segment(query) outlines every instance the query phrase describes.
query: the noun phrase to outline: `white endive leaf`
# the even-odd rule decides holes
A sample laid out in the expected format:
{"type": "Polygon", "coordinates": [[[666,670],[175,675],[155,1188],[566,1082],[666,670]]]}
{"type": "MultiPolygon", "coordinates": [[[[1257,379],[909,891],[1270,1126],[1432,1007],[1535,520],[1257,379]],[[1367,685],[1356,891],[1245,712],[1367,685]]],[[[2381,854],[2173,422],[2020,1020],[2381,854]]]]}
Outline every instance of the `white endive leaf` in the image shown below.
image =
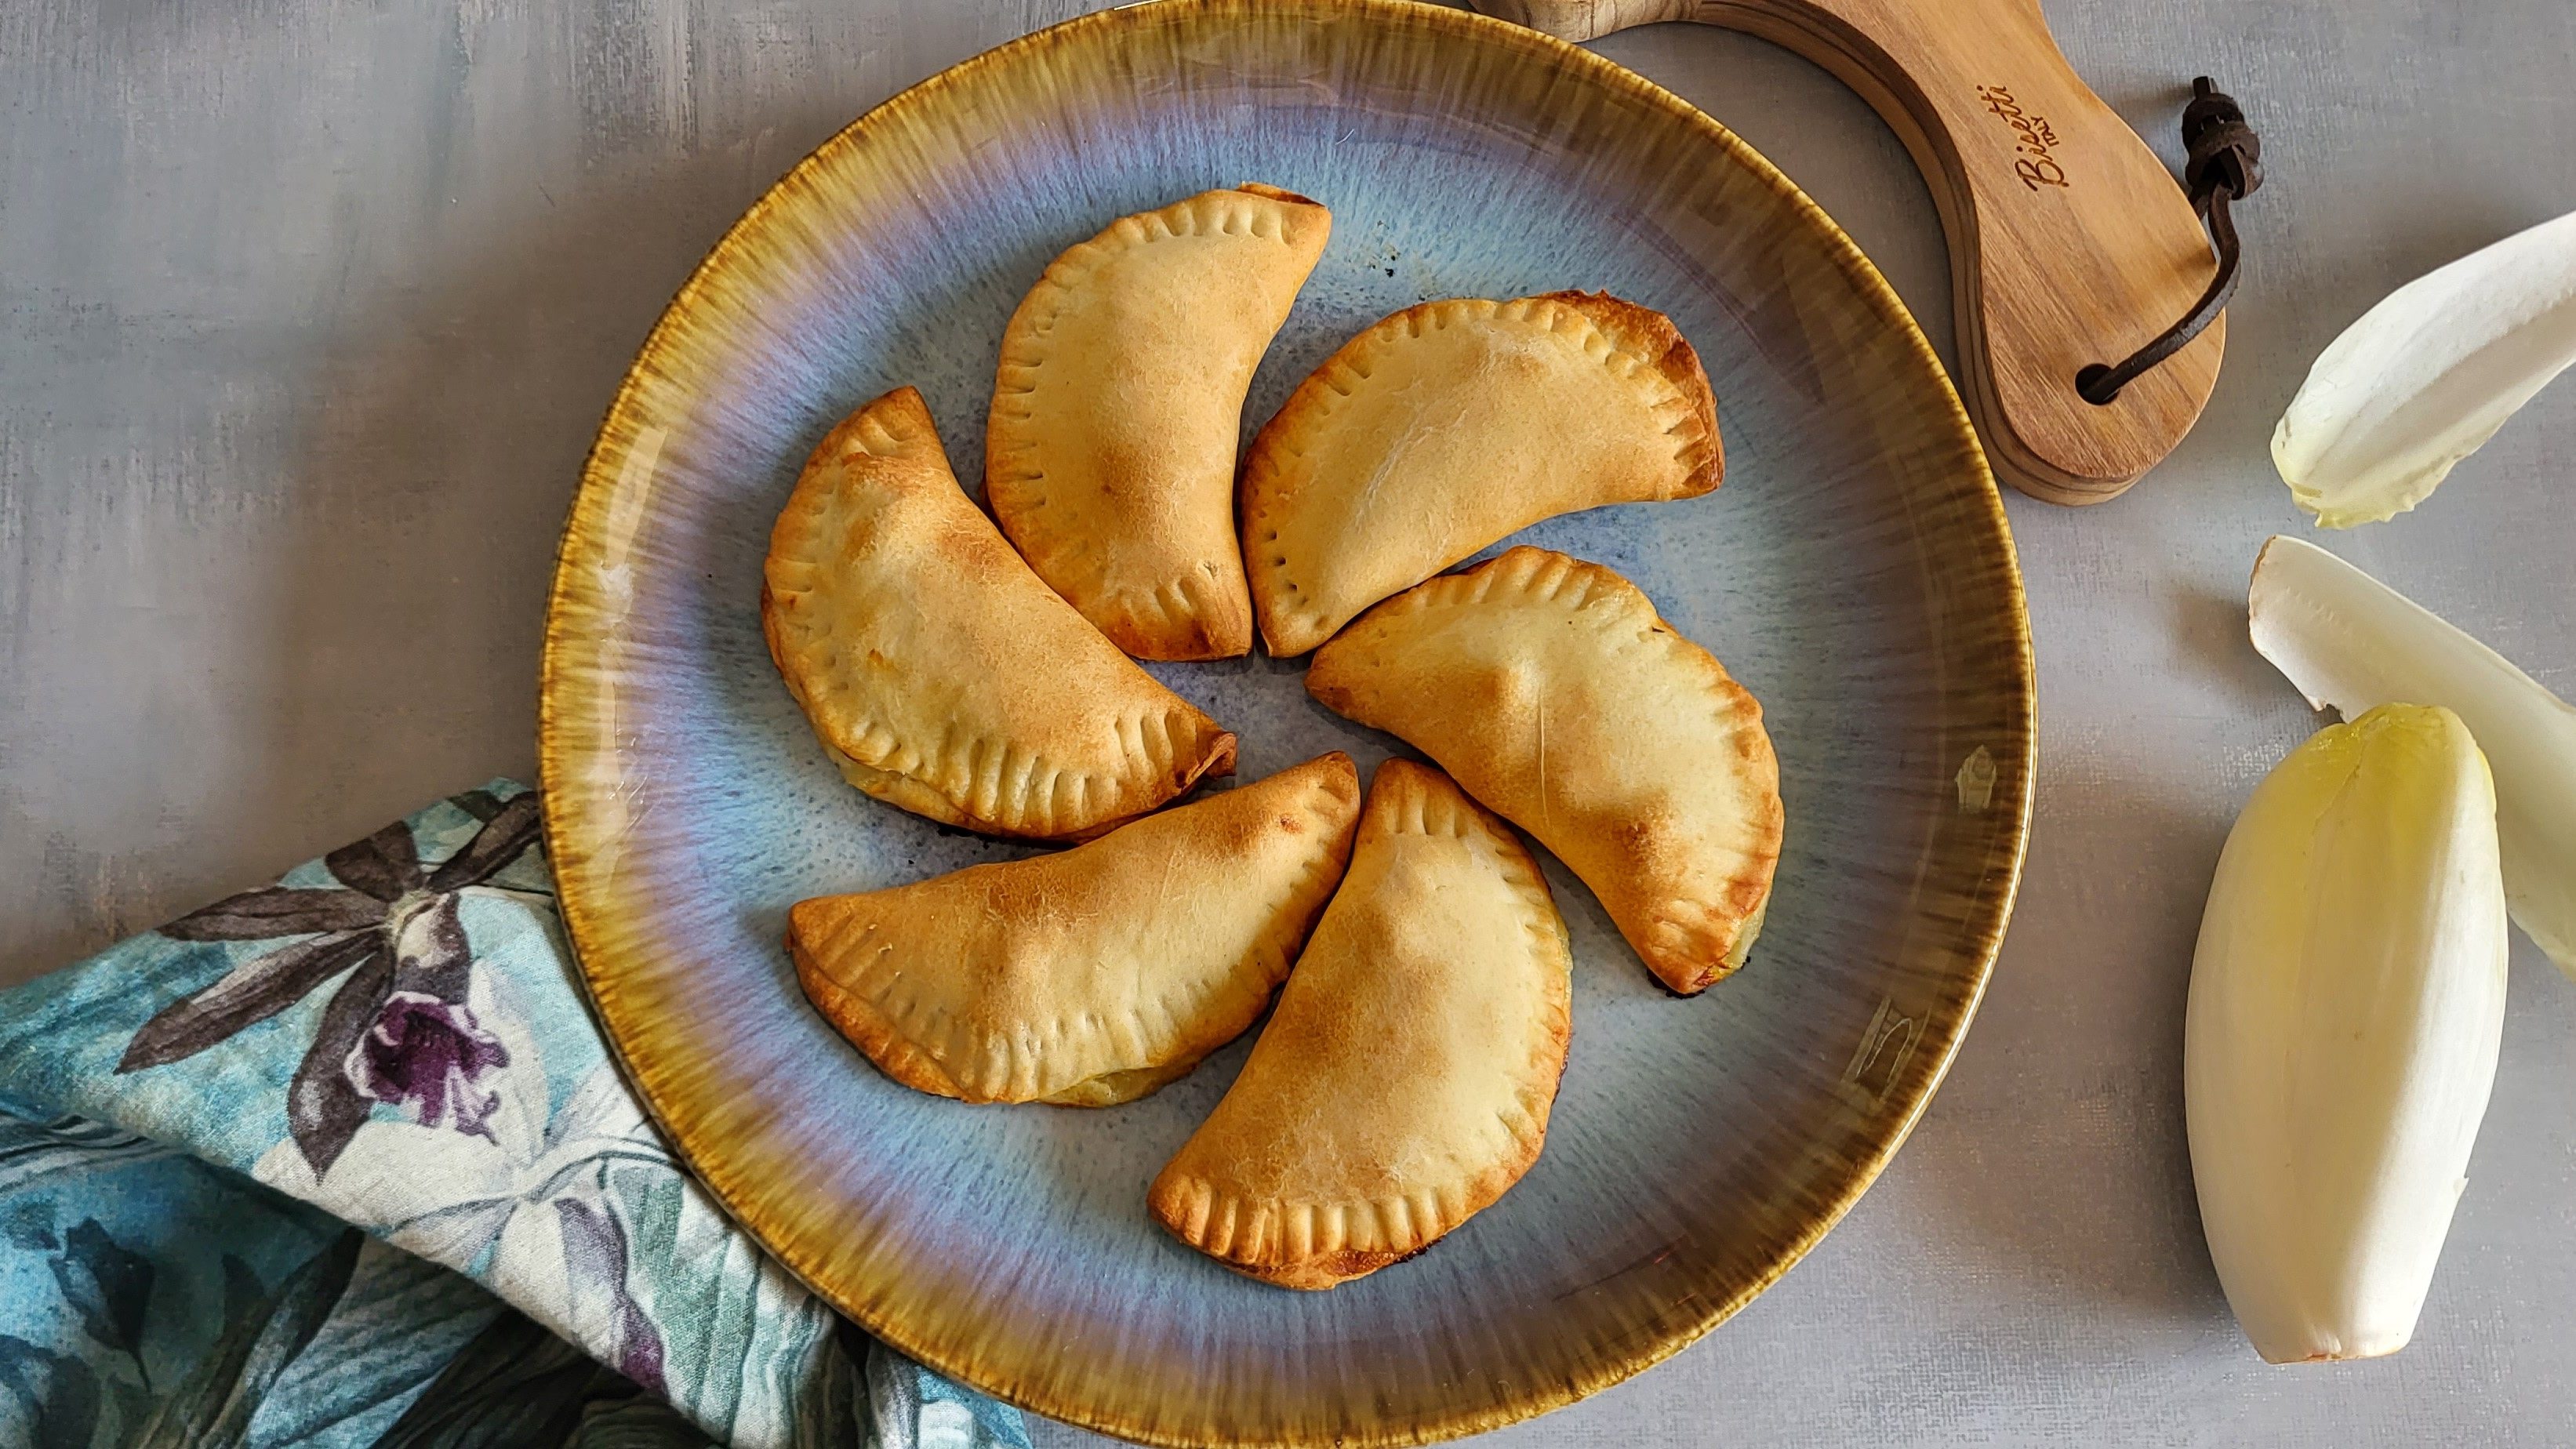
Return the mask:
{"type": "Polygon", "coordinates": [[[2349,719],[2391,700],[2444,706],[2465,720],[2494,770],[2506,894],[2515,922],[2568,974],[2576,977],[2576,711],[2495,651],[2331,553],[2294,538],[2274,537],[2259,556],[2248,595],[2252,643],[2318,708],[2333,708],[2349,719]]]}
{"type": "Polygon", "coordinates": [[[2277,468],[2298,504],[2330,529],[2383,520],[2416,506],[2464,458],[2482,446],[2514,412],[2576,358],[2576,212],[2518,233],[2416,279],[2374,306],[2321,353],[2276,429],[2271,448],[2277,468]]]}
{"type": "Polygon", "coordinates": [[[2229,1302],[2256,1350],[2273,1363],[2372,1357],[2398,1350],[2410,1339],[2451,1221],[2496,1072],[2505,1003],[2507,945],[2492,782],[2469,731],[2451,711],[2401,703],[2324,730],[2285,759],[2254,791],[2223,847],[2192,964],[2185,1041],[2186,1125],[2204,1232],[2229,1302]]]}

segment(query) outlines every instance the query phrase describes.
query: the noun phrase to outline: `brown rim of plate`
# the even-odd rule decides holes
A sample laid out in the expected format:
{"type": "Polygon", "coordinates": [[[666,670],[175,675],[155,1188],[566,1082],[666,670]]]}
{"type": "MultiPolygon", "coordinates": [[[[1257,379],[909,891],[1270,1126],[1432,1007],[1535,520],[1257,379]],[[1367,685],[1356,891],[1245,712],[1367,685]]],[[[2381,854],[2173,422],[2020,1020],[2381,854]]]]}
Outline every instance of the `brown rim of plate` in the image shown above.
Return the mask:
{"type": "MultiPolygon", "coordinates": [[[[1947,401],[1954,443],[1974,465],[1994,543],[2000,549],[2010,626],[2008,760],[1997,760],[1996,788],[2010,787],[2015,811],[1986,868],[2003,867],[2002,890],[1982,893],[1960,934],[1977,942],[1972,980],[1953,1010],[1930,1019],[1887,1094],[1905,1102],[1900,1116],[1867,1153],[1851,1162],[1830,1203],[1756,1279],[1703,1304],[1696,1320],[1623,1358],[1595,1363],[1571,1381],[1409,1422],[1369,1436],[1310,1436],[1296,1426],[1242,1445],[1419,1445],[1486,1432],[1565,1406],[1653,1367],[1697,1340],[1765,1291],[1832,1229],[1868,1189],[1915,1126],[1945,1076],[1986,989],[2017,894],[2032,817],[2036,769],[2035,674],[2025,597],[2003,504],[1971,423],[1937,355],[1902,301],[1861,250],[1821,208],[1754,148],[1682,98],[1608,59],[1538,31],[1471,11],[1410,0],[1338,0],[1334,9],[1371,23],[1464,37],[1513,49],[1663,112],[1767,187],[1806,225],[1861,298],[1903,342],[1947,401]]],[[[933,108],[967,78],[1110,31],[1137,27],[1177,10],[1245,17],[1309,10],[1305,0],[1146,0],[1086,15],[1011,40],[930,76],[865,112],[783,175],[729,228],[673,296],[621,382],[590,451],[558,550],[541,659],[538,754],[548,864],[566,857],[570,827],[551,805],[571,768],[559,717],[559,653],[576,640],[562,621],[581,612],[594,585],[567,564],[579,543],[598,538],[629,458],[612,445],[676,325],[714,278],[753,242],[771,211],[835,153],[867,144],[877,133],[933,108]]],[[[1195,1446],[1224,1441],[1178,1436],[985,1372],[973,1362],[934,1352],[902,1322],[866,1314],[769,1241],[727,1183],[702,1171],[627,1056],[596,988],[590,946],[599,928],[585,903],[559,890],[558,901],[584,996],[623,1076],[675,1154],[716,1202],[806,1288],[883,1342],[933,1370],[1027,1411],[1097,1432],[1153,1445],[1195,1446]]]]}

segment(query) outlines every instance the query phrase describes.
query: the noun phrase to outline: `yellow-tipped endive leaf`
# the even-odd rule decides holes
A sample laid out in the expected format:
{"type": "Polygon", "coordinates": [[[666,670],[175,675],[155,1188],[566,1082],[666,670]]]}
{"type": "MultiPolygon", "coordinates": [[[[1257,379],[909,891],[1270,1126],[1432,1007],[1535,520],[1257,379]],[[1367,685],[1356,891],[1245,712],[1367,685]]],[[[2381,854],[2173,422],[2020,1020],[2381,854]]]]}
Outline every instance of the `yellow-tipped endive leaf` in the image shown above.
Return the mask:
{"type": "Polygon", "coordinates": [[[2397,1351],[2410,1339],[2447,1233],[2495,1074],[2503,1020],[2507,949],[2492,779],[2467,726],[2447,709],[2393,703],[2322,731],[2291,754],[2256,789],[2224,844],[2194,957],[2186,1024],[2186,1114],[2193,1170],[2206,1239],[2231,1306],[2256,1350],[2271,1363],[2372,1357],[2397,1351]]]}
{"type": "Polygon", "coordinates": [[[2408,283],[2371,308],[2321,353],[2278,425],[2271,446],[2277,469],[2299,504],[2329,529],[2388,519],[2424,500],[2459,461],[2478,449],[2533,395],[2576,359],[2576,212],[2506,238],[2408,283]]]}
{"type": "Polygon", "coordinates": [[[2468,725],[2494,770],[2506,894],[2514,920],[2562,970],[2576,977],[2576,711],[2495,651],[2329,552],[2298,540],[2275,536],[2259,556],[2249,592],[2251,642],[2318,708],[2333,708],[2348,719],[2391,700],[2435,704],[2454,710],[2468,725]]]}

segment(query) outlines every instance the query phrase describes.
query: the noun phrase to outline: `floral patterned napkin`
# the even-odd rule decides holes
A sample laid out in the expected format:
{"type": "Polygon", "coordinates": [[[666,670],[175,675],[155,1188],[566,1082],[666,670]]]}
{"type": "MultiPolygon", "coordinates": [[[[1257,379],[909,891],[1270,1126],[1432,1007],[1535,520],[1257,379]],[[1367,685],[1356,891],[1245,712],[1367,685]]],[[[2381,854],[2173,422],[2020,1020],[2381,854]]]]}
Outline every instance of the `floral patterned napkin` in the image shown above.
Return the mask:
{"type": "Polygon", "coordinates": [[[576,989],[541,848],[536,794],[499,781],[440,803],[255,890],[219,902],[0,998],[0,1443],[65,1446],[865,1446],[881,1449],[986,1449],[1029,1444],[1017,1412],[933,1376],[840,1320],[735,1229],[679,1167],[618,1076],[576,989]]]}

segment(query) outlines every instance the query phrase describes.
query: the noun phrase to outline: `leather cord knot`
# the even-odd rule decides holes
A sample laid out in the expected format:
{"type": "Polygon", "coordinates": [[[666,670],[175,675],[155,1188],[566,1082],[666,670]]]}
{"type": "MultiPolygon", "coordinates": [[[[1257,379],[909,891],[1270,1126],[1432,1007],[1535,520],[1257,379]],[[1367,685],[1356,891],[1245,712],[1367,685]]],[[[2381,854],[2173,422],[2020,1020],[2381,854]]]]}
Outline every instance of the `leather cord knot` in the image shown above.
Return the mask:
{"type": "Polygon", "coordinates": [[[2196,337],[2225,308],[2236,286],[2242,249],[2229,212],[2230,201],[2248,196],[2261,186],[2260,139],[2233,98],[2217,90],[2209,76],[2193,80],[2194,97],[2184,110],[2180,128],[2188,153],[2183,173],[2195,212],[2206,220],[2217,259],[2217,272],[2199,299],[2183,317],[2118,364],[2093,363],[2080,370],[2075,378],[2079,395],[2098,405],[2111,403],[2128,383],[2174,354],[2196,337]]]}
{"type": "Polygon", "coordinates": [[[2197,210],[2205,210],[2212,191],[2222,187],[2241,200],[2259,189],[2262,181],[2260,140],[2233,98],[2216,90],[2209,77],[2198,77],[2194,83],[2194,99],[2186,105],[2181,122],[2181,131],[2188,155],[2183,174],[2197,210]]]}

